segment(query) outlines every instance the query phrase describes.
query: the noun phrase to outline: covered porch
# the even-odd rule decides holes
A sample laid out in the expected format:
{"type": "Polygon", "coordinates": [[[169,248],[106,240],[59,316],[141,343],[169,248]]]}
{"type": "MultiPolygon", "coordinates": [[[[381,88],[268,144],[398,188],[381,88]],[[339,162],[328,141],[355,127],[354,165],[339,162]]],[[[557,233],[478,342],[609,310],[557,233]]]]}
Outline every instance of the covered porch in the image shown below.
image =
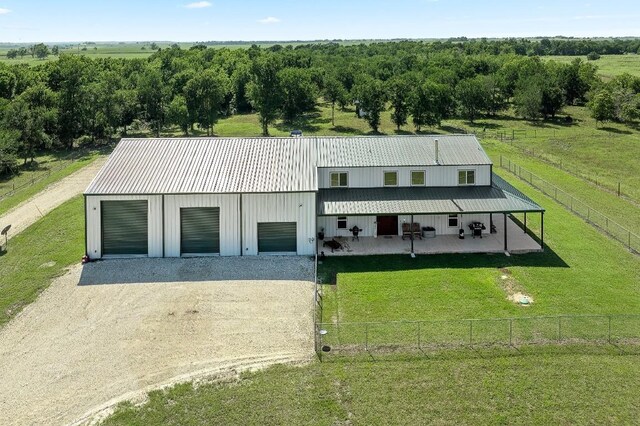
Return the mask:
{"type": "Polygon", "coordinates": [[[318,254],[334,255],[464,253],[523,253],[544,250],[544,209],[498,176],[493,174],[491,186],[455,187],[363,188],[319,191],[318,200],[318,233],[325,238],[318,241],[318,254]],[[538,236],[533,236],[527,223],[540,218],[538,236]],[[522,215],[520,220],[513,218],[516,213],[522,215]]]}
{"type": "MultiPolygon", "coordinates": [[[[380,255],[389,254],[412,254],[412,244],[414,254],[468,253],[505,253],[505,231],[503,217],[500,215],[494,219],[495,233],[483,234],[482,238],[474,238],[467,234],[463,240],[456,235],[437,235],[432,238],[414,238],[412,242],[409,237],[404,239],[400,236],[381,236],[375,237],[359,236],[356,240],[351,236],[328,237],[323,241],[318,241],[317,249],[319,254],[323,252],[328,256],[380,255]],[[334,251],[324,243],[334,238],[341,244],[342,248],[334,251]]],[[[541,244],[524,231],[512,218],[507,217],[507,251],[513,254],[542,251],[541,244]]]]}

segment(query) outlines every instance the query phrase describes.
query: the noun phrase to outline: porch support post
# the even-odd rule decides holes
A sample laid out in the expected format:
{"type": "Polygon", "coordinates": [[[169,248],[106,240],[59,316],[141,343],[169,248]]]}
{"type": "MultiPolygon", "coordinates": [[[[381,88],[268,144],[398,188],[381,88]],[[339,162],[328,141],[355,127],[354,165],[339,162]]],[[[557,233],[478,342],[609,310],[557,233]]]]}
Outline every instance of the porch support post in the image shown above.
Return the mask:
{"type": "Polygon", "coordinates": [[[491,229],[493,229],[493,215],[494,214],[490,213],[490,232],[491,234],[491,229]]]}
{"type": "Polygon", "coordinates": [[[504,251],[507,252],[508,250],[508,246],[507,239],[508,235],[507,230],[507,213],[504,213],[504,251]]]}
{"type": "Polygon", "coordinates": [[[410,231],[411,249],[411,253],[413,256],[414,252],[414,237],[413,233],[414,223],[414,216],[412,213],[411,218],[410,231]]]}
{"type": "Polygon", "coordinates": [[[526,235],[527,231],[527,214],[528,213],[524,212],[524,232],[526,235]]]}
{"type": "Polygon", "coordinates": [[[544,212],[541,212],[541,237],[540,239],[541,241],[540,246],[541,244],[541,249],[544,250],[544,212]]]}

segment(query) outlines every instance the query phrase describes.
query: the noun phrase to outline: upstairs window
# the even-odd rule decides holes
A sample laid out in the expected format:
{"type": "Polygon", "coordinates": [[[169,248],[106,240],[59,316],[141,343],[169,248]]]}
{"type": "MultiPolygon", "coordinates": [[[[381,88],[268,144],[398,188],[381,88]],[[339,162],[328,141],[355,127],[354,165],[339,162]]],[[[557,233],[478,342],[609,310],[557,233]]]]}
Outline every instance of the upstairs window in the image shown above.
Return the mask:
{"type": "Polygon", "coordinates": [[[459,170],[458,173],[458,184],[461,185],[474,185],[475,183],[475,170],[459,170]]]}
{"type": "Polygon", "coordinates": [[[411,174],[411,185],[414,186],[424,186],[425,184],[425,171],[412,171],[411,174]]]}
{"type": "Polygon", "coordinates": [[[339,188],[348,186],[348,173],[346,172],[331,172],[330,175],[330,186],[339,188]]]}
{"type": "Polygon", "coordinates": [[[337,229],[347,229],[347,217],[338,217],[337,220],[337,229]]]}
{"type": "Polygon", "coordinates": [[[397,186],[398,184],[398,176],[396,171],[385,171],[384,174],[384,186],[397,186]]]}

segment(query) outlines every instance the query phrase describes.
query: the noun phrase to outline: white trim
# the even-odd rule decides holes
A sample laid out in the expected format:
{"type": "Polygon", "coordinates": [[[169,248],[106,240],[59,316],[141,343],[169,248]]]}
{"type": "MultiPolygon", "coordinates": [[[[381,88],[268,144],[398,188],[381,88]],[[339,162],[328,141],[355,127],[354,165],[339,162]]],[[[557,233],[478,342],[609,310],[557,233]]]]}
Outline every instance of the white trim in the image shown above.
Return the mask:
{"type": "Polygon", "coordinates": [[[457,170],[457,180],[458,186],[472,186],[476,185],[477,178],[476,177],[477,173],[477,169],[465,168],[460,168],[458,169],[457,170]],[[469,172],[473,172],[474,179],[474,183],[468,183],[468,174],[469,172]],[[461,183],[460,180],[460,172],[465,172],[465,183],[461,183]]]}
{"type": "Polygon", "coordinates": [[[329,174],[329,187],[332,188],[348,188],[349,186],[349,172],[347,171],[330,171],[329,174]],[[332,175],[334,174],[339,174],[337,175],[345,174],[347,179],[347,181],[346,185],[340,185],[340,177],[338,177],[338,185],[336,186],[332,185],[332,175]]]}
{"type": "Polygon", "coordinates": [[[398,187],[399,185],[399,175],[398,170],[383,170],[383,187],[398,187]],[[394,184],[386,184],[386,176],[384,176],[388,173],[395,173],[395,177],[396,183],[394,184]]]}
{"type": "Polygon", "coordinates": [[[426,170],[411,170],[410,173],[410,179],[409,177],[410,182],[410,186],[420,187],[425,186],[426,186],[426,170]],[[413,181],[413,173],[422,173],[423,175],[423,183],[421,184],[414,184],[413,181]]]}

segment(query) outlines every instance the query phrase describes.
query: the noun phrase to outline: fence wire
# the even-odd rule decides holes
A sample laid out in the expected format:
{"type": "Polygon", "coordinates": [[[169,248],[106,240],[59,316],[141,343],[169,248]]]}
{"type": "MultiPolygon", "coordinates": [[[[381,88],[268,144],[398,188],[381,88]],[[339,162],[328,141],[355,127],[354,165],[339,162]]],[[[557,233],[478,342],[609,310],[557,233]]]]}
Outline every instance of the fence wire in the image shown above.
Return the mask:
{"type": "Polygon", "coordinates": [[[510,347],[550,344],[582,344],[586,343],[599,344],[640,344],[640,315],[564,315],[555,316],[421,321],[326,323],[318,323],[316,327],[317,349],[321,353],[356,353],[366,351],[392,352],[396,351],[452,349],[452,348],[501,346],[510,347]]]}
{"type": "Polygon", "coordinates": [[[529,171],[506,157],[500,156],[500,167],[509,171],[567,208],[575,214],[621,243],[632,252],[637,254],[640,253],[640,236],[630,230],[607,216],[601,212],[593,208],[561,189],[529,171]]]}

